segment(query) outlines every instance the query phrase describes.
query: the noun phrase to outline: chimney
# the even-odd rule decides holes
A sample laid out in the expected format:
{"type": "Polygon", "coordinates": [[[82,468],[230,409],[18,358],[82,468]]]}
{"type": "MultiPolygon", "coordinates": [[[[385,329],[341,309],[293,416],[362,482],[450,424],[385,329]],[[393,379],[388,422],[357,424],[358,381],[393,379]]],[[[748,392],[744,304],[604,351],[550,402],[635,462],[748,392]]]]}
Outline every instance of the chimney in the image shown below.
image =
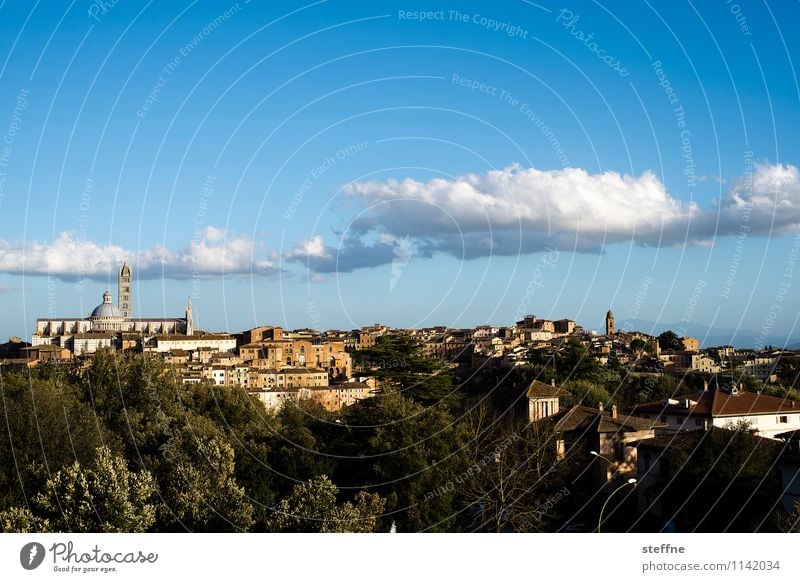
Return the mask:
{"type": "Polygon", "coordinates": [[[616,405],[612,405],[611,410],[611,415],[612,419],[617,419],[618,417],[618,410],[616,405]]]}
{"type": "Polygon", "coordinates": [[[604,404],[601,402],[599,402],[598,405],[598,410],[601,412],[605,411],[604,410],[604,404]]]}
{"type": "Polygon", "coordinates": [[[552,379],[551,380],[551,386],[554,387],[556,386],[556,383],[554,378],[552,379]]]}

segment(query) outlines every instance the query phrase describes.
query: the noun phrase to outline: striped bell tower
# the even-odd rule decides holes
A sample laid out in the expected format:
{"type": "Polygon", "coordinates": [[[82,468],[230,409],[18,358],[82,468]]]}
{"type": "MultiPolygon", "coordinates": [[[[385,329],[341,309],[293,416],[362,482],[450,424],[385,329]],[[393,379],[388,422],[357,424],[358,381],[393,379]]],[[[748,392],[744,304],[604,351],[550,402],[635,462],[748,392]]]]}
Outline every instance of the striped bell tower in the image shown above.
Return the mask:
{"type": "Polygon", "coordinates": [[[132,306],[132,271],[127,262],[124,262],[119,272],[118,279],[118,306],[120,310],[125,318],[131,318],[133,313],[132,306]]]}

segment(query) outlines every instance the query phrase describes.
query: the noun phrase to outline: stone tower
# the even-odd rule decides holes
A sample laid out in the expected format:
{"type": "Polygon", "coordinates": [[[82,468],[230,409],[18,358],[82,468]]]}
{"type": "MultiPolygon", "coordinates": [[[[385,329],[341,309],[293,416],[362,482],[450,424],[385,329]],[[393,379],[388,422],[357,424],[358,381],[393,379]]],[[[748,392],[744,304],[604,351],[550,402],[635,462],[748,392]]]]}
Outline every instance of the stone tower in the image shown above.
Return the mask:
{"type": "Polygon", "coordinates": [[[133,313],[132,308],[132,271],[127,262],[124,262],[119,272],[118,279],[118,306],[120,310],[125,318],[131,318],[133,313]]]}
{"type": "Polygon", "coordinates": [[[191,298],[190,296],[186,308],[186,335],[189,336],[193,335],[193,318],[191,298]]]}
{"type": "Polygon", "coordinates": [[[609,310],[606,315],[605,321],[606,331],[606,335],[610,337],[614,335],[614,316],[611,310],[609,310]]]}

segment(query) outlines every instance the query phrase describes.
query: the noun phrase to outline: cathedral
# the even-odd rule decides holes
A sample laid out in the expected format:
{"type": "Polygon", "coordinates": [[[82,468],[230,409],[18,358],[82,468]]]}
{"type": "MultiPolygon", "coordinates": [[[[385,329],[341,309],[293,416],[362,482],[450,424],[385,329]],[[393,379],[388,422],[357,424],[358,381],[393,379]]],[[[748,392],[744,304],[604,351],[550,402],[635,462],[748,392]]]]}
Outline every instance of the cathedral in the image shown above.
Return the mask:
{"type": "Polygon", "coordinates": [[[125,261],[118,272],[118,306],[113,304],[111,292],[107,288],[102,297],[102,302],[93,309],[87,318],[43,318],[37,319],[35,332],[32,337],[32,345],[54,344],[71,349],[73,342],[77,339],[85,340],[94,338],[101,339],[120,334],[135,334],[141,336],[152,336],[158,334],[183,335],[189,336],[194,334],[191,299],[189,299],[184,318],[133,318],[133,271],[125,261]]]}

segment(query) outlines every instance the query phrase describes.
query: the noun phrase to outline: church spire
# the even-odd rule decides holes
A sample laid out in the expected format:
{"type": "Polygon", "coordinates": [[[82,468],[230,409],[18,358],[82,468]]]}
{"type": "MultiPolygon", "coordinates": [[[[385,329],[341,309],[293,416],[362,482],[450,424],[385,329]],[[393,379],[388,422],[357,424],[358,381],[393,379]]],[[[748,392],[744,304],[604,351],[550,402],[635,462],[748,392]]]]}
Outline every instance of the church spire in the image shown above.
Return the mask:
{"type": "Polygon", "coordinates": [[[132,308],[132,285],[133,287],[132,270],[125,260],[118,274],[118,306],[120,310],[125,318],[131,318],[133,313],[132,308]]]}

